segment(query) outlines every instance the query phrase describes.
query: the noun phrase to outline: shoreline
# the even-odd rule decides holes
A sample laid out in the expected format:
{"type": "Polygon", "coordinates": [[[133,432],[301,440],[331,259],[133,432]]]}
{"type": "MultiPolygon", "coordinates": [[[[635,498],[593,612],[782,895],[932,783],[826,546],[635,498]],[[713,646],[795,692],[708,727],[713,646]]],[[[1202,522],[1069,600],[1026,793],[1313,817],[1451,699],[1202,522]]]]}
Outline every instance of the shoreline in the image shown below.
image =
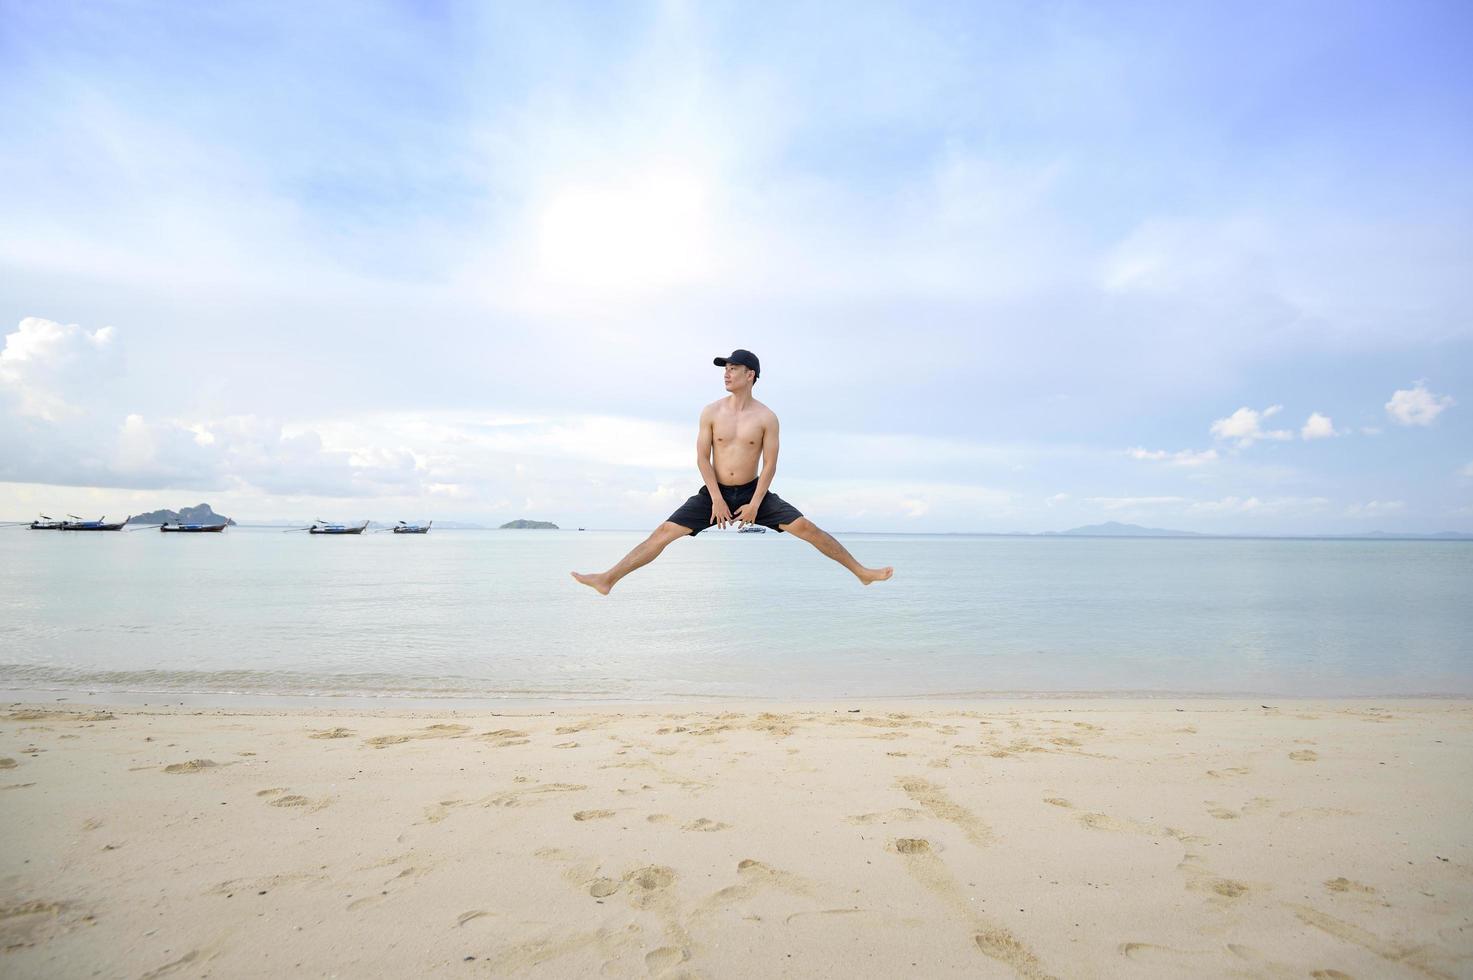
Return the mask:
{"type": "Polygon", "coordinates": [[[0,709],[1,952],[16,975],[150,974],[402,976],[456,970],[471,976],[1014,976],[1291,974],[1451,977],[1473,970],[1473,705],[1463,698],[1285,700],[1072,698],[1051,700],[736,702],[463,709],[115,706],[44,701],[0,709]]]}
{"type": "Polygon", "coordinates": [[[114,691],[82,691],[63,688],[0,688],[0,706],[17,707],[84,705],[125,709],[178,707],[193,710],[278,711],[422,711],[470,712],[533,711],[555,707],[566,711],[715,709],[812,710],[828,706],[903,705],[915,710],[938,710],[969,706],[1028,704],[1039,706],[1074,703],[1156,704],[1166,702],[1254,703],[1276,700],[1299,705],[1318,703],[1363,702],[1473,702],[1473,694],[1447,693],[1308,695],[1245,692],[1107,691],[1005,691],[846,696],[821,698],[768,698],[739,695],[690,695],[641,698],[573,695],[439,696],[300,694],[226,692],[114,691]]]}

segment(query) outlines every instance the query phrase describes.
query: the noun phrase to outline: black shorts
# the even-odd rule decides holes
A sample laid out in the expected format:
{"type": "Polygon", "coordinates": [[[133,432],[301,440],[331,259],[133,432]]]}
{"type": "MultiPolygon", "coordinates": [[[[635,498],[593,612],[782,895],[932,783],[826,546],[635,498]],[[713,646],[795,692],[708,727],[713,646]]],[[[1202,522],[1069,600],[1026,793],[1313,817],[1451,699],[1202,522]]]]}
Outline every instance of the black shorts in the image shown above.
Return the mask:
{"type": "MultiPolygon", "coordinates": [[[[672,522],[690,529],[692,536],[712,526],[711,521],[712,502],[708,488],[703,485],[698,493],[690,498],[667,519],[672,522]]],[[[780,524],[790,524],[803,516],[796,508],[769,491],[764,496],[757,512],[755,523],[781,532],[780,524]]],[[[750,502],[754,494],[758,481],[754,480],[746,484],[738,486],[719,485],[723,498],[734,516],[738,508],[750,502]]]]}

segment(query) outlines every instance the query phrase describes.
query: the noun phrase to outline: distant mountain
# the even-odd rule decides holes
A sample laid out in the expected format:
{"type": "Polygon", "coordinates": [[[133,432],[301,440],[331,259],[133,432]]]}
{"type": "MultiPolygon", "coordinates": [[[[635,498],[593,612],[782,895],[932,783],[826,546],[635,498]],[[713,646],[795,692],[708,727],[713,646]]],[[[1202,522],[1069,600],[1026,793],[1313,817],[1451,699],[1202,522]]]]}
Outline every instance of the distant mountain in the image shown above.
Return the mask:
{"type": "Polygon", "coordinates": [[[234,520],[215,513],[209,504],[203,503],[193,507],[185,507],[178,511],[163,509],[148,513],[133,516],[129,523],[134,524],[159,524],[176,522],[190,524],[217,524],[224,523],[231,526],[237,524],[234,520]]]}
{"type": "Polygon", "coordinates": [[[555,523],[522,519],[517,519],[501,525],[501,529],[559,529],[555,523]]]}
{"type": "Polygon", "coordinates": [[[1100,524],[1081,526],[1061,532],[1045,532],[1068,536],[1146,537],[1194,537],[1203,536],[1196,532],[1153,528],[1111,521],[1100,524]]]}

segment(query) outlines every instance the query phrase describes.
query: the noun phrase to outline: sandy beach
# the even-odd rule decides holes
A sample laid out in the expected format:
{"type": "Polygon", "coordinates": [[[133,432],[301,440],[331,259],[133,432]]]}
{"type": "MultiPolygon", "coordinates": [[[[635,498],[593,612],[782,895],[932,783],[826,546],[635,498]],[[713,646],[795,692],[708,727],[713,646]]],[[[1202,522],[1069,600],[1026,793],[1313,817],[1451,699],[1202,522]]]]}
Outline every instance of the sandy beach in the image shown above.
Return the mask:
{"type": "Polygon", "coordinates": [[[515,711],[299,710],[10,705],[0,716],[0,973],[14,977],[467,976],[855,977],[860,976],[1139,976],[1452,977],[1473,975],[1473,702],[1452,700],[1284,701],[1074,699],[1049,700],[541,708],[515,711]]]}

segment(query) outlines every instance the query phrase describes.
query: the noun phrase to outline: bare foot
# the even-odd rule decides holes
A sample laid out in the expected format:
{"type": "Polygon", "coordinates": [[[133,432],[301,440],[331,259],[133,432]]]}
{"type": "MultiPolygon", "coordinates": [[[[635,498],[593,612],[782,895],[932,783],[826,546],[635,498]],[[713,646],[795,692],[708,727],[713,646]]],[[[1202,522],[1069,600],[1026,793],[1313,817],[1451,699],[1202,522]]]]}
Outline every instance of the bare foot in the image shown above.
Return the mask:
{"type": "Polygon", "coordinates": [[[608,583],[605,575],[593,575],[571,572],[571,576],[580,583],[595,589],[602,595],[607,595],[613,586],[608,583]]]}
{"type": "Polygon", "coordinates": [[[880,569],[870,569],[866,568],[859,576],[861,583],[867,586],[873,582],[889,580],[892,576],[894,572],[893,567],[888,566],[880,569]]]}

